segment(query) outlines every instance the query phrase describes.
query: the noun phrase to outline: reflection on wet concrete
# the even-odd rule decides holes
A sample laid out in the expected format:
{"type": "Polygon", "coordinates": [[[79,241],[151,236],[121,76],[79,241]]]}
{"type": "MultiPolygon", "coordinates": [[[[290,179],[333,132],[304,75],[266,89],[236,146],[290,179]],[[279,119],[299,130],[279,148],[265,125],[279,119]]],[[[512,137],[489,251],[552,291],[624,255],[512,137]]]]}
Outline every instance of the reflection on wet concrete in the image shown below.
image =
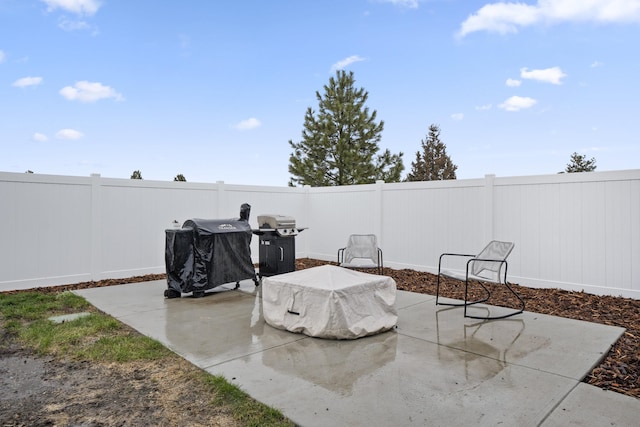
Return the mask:
{"type": "Polygon", "coordinates": [[[177,349],[179,353],[188,359],[206,367],[238,357],[298,339],[267,326],[262,317],[262,307],[259,292],[250,293],[235,291],[229,292],[208,292],[203,298],[168,301],[165,322],[165,332],[170,348],[177,349]]]}
{"type": "Polygon", "coordinates": [[[397,343],[398,335],[393,331],[388,331],[377,335],[360,338],[356,340],[330,340],[318,338],[307,337],[299,341],[294,345],[288,345],[282,348],[280,352],[262,352],[262,358],[263,364],[289,377],[297,377],[335,393],[347,396],[352,394],[353,387],[360,379],[378,371],[396,358],[397,343]]]}
{"type": "MultiPolygon", "coordinates": [[[[518,341],[525,331],[526,323],[522,318],[511,318],[495,320],[483,320],[479,321],[470,319],[456,322],[461,330],[451,331],[452,319],[448,316],[454,311],[459,317],[460,313],[456,306],[435,310],[435,323],[439,357],[455,357],[463,363],[455,365],[463,368],[465,379],[473,381],[485,381],[496,376],[510,364],[548,345],[550,339],[536,340],[518,341]],[[439,319],[442,314],[448,317],[444,320],[439,319]],[[443,331],[441,331],[441,322],[443,322],[443,331]]],[[[490,309],[486,307],[475,307],[486,312],[482,315],[490,315],[490,309]]]]}

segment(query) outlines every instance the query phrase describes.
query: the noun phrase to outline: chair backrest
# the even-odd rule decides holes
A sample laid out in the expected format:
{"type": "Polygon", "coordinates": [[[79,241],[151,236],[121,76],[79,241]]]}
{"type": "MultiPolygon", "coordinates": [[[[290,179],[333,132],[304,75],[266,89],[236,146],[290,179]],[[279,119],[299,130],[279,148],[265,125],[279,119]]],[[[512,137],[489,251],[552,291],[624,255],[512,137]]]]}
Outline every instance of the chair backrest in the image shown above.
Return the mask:
{"type": "Polygon", "coordinates": [[[344,252],[344,263],[350,263],[353,259],[358,258],[370,259],[376,264],[378,260],[378,248],[376,235],[372,234],[362,235],[358,234],[354,234],[349,236],[348,242],[344,252]]]}
{"type": "MultiPolygon", "coordinates": [[[[513,242],[492,241],[477,255],[478,259],[505,261],[515,246],[513,242]]],[[[500,282],[500,276],[504,263],[481,261],[473,261],[471,268],[471,273],[476,276],[483,277],[495,282],[500,282]]]]}

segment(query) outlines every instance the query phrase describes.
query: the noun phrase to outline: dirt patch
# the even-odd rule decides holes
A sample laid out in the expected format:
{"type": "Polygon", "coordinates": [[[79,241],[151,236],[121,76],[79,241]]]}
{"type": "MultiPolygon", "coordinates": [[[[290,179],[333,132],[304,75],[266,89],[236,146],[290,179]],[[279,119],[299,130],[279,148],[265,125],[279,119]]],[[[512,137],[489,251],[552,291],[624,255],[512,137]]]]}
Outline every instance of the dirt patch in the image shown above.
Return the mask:
{"type": "MultiPolygon", "coordinates": [[[[199,369],[177,356],[163,362],[142,362],[104,364],[40,357],[22,347],[0,327],[0,426],[54,426],[58,425],[97,426],[181,425],[198,426],[227,426],[240,425],[223,409],[213,403],[214,396],[196,379],[199,369]]],[[[583,380],[587,383],[640,399],[640,301],[626,298],[600,296],[554,289],[536,289],[513,285],[526,302],[526,310],[541,313],[623,327],[627,330],[602,362],[583,380]]],[[[384,274],[394,278],[399,289],[435,295],[436,275],[412,270],[395,270],[384,268],[384,274]]],[[[44,293],[164,279],[165,275],[149,275],[132,278],[32,289],[44,293]]],[[[490,304],[513,307],[515,302],[501,287],[492,288],[490,304]]],[[[445,280],[441,285],[441,295],[461,299],[463,290],[459,282],[445,280]]],[[[297,261],[297,269],[308,268],[328,263],[316,260],[302,259],[297,261]]]]}
{"type": "Polygon", "coordinates": [[[135,426],[146,425],[169,426],[183,425],[196,426],[239,426],[229,413],[212,403],[213,396],[197,379],[199,369],[179,357],[170,357],[162,366],[157,362],[112,363],[108,364],[40,357],[18,345],[13,337],[4,334],[0,350],[0,426],[135,426]]]}

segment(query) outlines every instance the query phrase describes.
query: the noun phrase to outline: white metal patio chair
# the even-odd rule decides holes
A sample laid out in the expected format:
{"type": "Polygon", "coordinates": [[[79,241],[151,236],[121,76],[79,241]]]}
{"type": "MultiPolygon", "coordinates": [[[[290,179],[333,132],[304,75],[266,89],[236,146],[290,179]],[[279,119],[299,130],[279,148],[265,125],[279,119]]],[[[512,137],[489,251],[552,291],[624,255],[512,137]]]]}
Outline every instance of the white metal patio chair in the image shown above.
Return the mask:
{"type": "Polygon", "coordinates": [[[383,255],[382,251],[377,245],[377,237],[373,234],[353,234],[349,236],[348,242],[346,247],[338,249],[338,262],[341,267],[352,268],[377,268],[378,275],[383,273],[383,255]]]}
{"type": "Polygon", "coordinates": [[[526,304],[507,282],[507,270],[508,264],[506,260],[514,247],[514,243],[493,240],[478,255],[468,254],[444,253],[439,257],[436,293],[436,305],[459,306],[464,306],[464,317],[479,319],[500,319],[523,313],[526,304]],[[487,301],[492,295],[484,283],[504,284],[507,288],[520,302],[520,309],[501,316],[475,316],[467,314],[467,307],[476,304],[487,301]],[[464,302],[460,303],[444,303],[439,301],[439,293],[441,276],[463,281],[465,285],[464,302]],[[466,272],[463,274],[457,271],[443,269],[443,260],[447,257],[465,257],[469,258],[466,264],[466,272]],[[486,297],[473,301],[468,301],[468,289],[470,280],[478,283],[486,293],[486,297]]]}

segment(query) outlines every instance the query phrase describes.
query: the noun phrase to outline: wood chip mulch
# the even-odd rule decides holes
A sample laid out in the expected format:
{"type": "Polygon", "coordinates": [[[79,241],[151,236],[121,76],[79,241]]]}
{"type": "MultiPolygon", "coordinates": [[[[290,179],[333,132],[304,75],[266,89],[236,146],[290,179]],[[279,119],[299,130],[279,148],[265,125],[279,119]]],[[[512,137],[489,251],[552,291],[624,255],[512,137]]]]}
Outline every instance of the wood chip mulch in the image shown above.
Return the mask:
{"type": "MultiPolygon", "coordinates": [[[[525,301],[527,311],[598,323],[625,328],[625,332],[613,346],[600,365],[594,368],[591,373],[584,378],[583,382],[640,399],[640,300],[609,296],[600,296],[579,292],[542,288],[530,288],[511,284],[514,289],[525,301]]],[[[437,278],[434,274],[406,269],[400,270],[384,268],[384,274],[393,278],[400,290],[435,295],[437,278]]],[[[32,291],[47,293],[165,279],[165,274],[156,274],[123,279],[115,279],[58,286],[28,289],[32,291]]],[[[518,302],[504,287],[487,284],[492,296],[485,304],[516,308],[518,302]]],[[[452,298],[463,299],[464,284],[454,280],[443,280],[441,284],[441,295],[452,298]]],[[[334,263],[305,258],[296,260],[296,268],[301,269],[334,263]]],[[[480,296],[470,290],[470,298],[480,296]]]]}

